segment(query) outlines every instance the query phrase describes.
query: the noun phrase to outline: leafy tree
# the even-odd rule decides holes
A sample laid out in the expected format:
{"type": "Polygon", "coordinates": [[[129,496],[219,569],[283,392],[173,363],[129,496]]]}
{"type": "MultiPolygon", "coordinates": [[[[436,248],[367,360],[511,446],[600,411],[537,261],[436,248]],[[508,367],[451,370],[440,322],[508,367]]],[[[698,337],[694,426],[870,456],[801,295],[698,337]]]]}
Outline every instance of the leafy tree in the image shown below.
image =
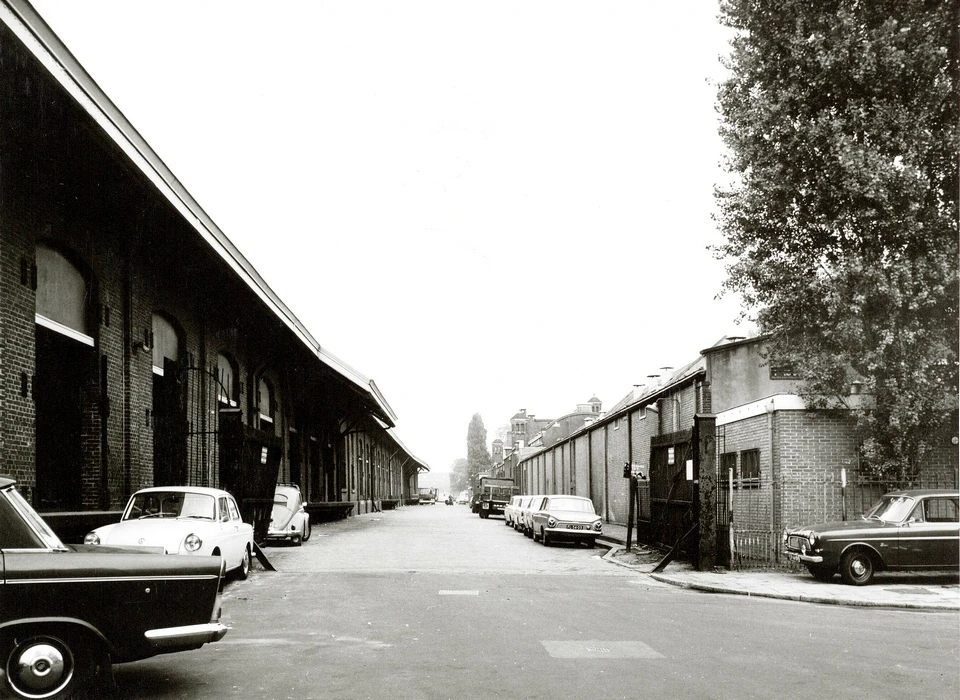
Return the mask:
{"type": "Polygon", "coordinates": [[[476,479],[479,474],[488,471],[492,465],[492,459],[487,446],[487,433],[480,415],[474,414],[468,427],[467,438],[467,467],[469,481],[471,485],[476,483],[476,479]]]}
{"type": "Polygon", "coordinates": [[[457,458],[451,466],[450,479],[450,484],[451,492],[456,494],[468,488],[470,484],[468,472],[468,461],[464,458],[457,458]]]}
{"type": "Polygon", "coordinates": [[[846,399],[852,379],[860,381],[873,402],[856,410],[866,463],[879,474],[897,476],[914,473],[938,438],[932,426],[945,426],[944,415],[956,416],[958,341],[958,13],[956,1],[850,0],[722,0],[720,21],[735,32],[726,66],[732,73],[718,91],[722,135],[731,155],[727,163],[733,185],[716,189],[720,226],[727,240],[714,252],[729,261],[725,290],[739,292],[762,330],[771,333],[773,358],[792,365],[806,383],[805,396],[815,407],[835,406],[846,399]]]}

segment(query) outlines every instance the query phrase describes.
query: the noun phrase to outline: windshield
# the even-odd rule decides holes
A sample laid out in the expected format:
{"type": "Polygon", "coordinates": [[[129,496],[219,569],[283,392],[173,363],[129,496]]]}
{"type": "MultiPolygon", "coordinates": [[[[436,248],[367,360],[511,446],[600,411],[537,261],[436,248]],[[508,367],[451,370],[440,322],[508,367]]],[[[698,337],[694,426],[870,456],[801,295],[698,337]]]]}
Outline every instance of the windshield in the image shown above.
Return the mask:
{"type": "Polygon", "coordinates": [[[900,522],[904,520],[914,507],[915,503],[915,499],[905,496],[889,496],[882,499],[866,513],[862,516],[867,519],[877,519],[886,522],[900,522]]]}
{"type": "Polygon", "coordinates": [[[57,536],[17,490],[12,488],[5,491],[11,503],[15,509],[39,536],[46,548],[62,550],[66,548],[57,536]]]}
{"type": "Polygon", "coordinates": [[[595,513],[593,505],[591,501],[587,500],[567,498],[550,499],[546,506],[546,509],[589,513],[593,514],[595,513]]]}
{"type": "Polygon", "coordinates": [[[133,520],[149,518],[190,518],[210,520],[215,520],[215,500],[212,495],[196,493],[174,492],[146,492],[133,495],[122,520],[133,520]]]}

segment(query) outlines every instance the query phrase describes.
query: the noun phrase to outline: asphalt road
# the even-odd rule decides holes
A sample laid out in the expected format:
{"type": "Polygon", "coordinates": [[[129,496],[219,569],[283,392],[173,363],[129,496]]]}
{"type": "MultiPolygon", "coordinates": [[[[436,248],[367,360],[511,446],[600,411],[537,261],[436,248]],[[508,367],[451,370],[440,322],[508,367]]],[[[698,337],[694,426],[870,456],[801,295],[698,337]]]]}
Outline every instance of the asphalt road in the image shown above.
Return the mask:
{"type": "Polygon", "coordinates": [[[224,597],[224,619],[233,628],[222,641],[197,650],[115,667],[118,687],[127,698],[325,698],[329,699],[538,698],[598,700],[617,698],[898,698],[951,699],[960,698],[960,616],[956,613],[854,608],[707,594],[676,588],[601,560],[605,550],[570,546],[544,547],[505,527],[501,518],[481,520],[465,507],[439,504],[355,517],[315,528],[313,538],[301,547],[271,547],[266,550],[278,572],[253,571],[247,581],[229,583],[224,597]]]}

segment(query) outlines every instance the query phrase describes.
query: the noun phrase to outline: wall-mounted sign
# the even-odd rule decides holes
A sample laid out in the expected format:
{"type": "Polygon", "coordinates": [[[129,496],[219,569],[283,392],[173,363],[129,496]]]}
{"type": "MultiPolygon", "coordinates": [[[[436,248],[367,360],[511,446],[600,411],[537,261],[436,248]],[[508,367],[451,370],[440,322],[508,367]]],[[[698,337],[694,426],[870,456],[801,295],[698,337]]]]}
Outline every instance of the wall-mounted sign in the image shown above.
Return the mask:
{"type": "Polygon", "coordinates": [[[260,459],[261,465],[266,465],[268,458],[268,447],[264,446],[261,451],[261,457],[260,459]]]}
{"type": "Polygon", "coordinates": [[[675,447],[669,446],[667,453],[668,461],[668,465],[675,465],[675,447]]]}
{"type": "Polygon", "coordinates": [[[686,479],[691,482],[694,478],[693,459],[688,459],[685,464],[686,468],[686,479]]]}

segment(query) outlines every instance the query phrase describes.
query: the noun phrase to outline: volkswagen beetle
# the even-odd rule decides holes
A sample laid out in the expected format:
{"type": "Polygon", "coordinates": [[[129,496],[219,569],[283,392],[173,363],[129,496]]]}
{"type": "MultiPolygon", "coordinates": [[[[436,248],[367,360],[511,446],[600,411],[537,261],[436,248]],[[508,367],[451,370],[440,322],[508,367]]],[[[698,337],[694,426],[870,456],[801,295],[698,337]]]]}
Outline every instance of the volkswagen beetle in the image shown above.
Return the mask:
{"type": "Polygon", "coordinates": [[[300,489],[296,484],[283,484],[276,487],[270,523],[267,534],[267,541],[288,541],[298,546],[311,537],[310,515],[305,510],[300,489]]]}

